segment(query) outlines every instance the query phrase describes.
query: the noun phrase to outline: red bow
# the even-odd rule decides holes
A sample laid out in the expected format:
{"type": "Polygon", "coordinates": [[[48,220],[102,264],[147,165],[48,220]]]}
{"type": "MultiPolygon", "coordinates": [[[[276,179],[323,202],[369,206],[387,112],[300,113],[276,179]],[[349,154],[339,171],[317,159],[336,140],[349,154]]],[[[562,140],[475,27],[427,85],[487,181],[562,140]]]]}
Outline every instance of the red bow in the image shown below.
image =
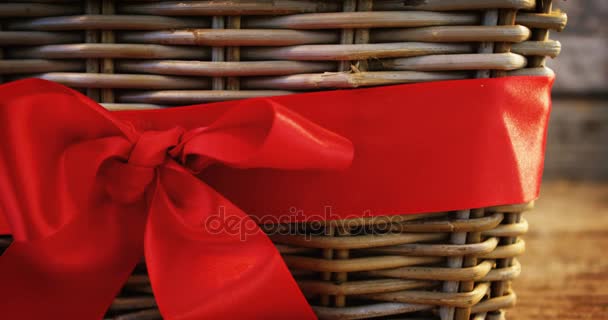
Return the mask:
{"type": "MultiPolygon", "coordinates": [[[[7,319],[52,319],[85,320],[100,318],[144,251],[152,285],[162,314],[166,319],[241,318],[315,318],[269,238],[255,226],[266,215],[276,218],[297,208],[288,218],[307,221],[378,215],[444,211],[525,202],[537,198],[541,179],[552,77],[510,77],[497,79],[480,79],[313,93],[158,110],[110,113],[79,93],[56,84],[38,80],[26,80],[0,86],[0,213],[7,216],[15,241],[0,259],[0,316],[7,319]],[[220,214],[225,226],[213,227],[206,218],[220,214]],[[332,215],[319,215],[328,204],[332,215]]],[[[0,220],[0,233],[7,230],[0,220]]]]}
{"type": "Polygon", "coordinates": [[[0,292],[3,319],[38,319],[41,314],[51,315],[55,319],[100,319],[144,252],[152,286],[161,312],[166,319],[241,318],[251,314],[263,318],[286,318],[296,312],[303,318],[314,318],[313,314],[274,246],[261,230],[245,235],[210,231],[205,228],[205,219],[220,208],[226,216],[240,224],[253,223],[246,214],[194,175],[217,161],[238,168],[263,167],[281,169],[344,169],[352,162],[353,148],[348,140],[318,126],[280,105],[264,99],[242,101],[221,112],[210,109],[197,120],[204,125],[190,131],[179,127],[160,131],[138,131],[127,123],[117,120],[100,106],[64,87],[38,80],[26,80],[1,87],[0,95],[13,97],[2,102],[1,115],[14,135],[6,140],[12,147],[4,148],[4,162],[31,161],[23,171],[1,172],[12,178],[12,185],[2,184],[2,193],[37,197],[42,201],[4,203],[16,241],[1,258],[0,277],[3,288],[12,288],[0,292]],[[48,177],[47,181],[29,180],[27,176],[42,173],[48,177]],[[36,308],[23,308],[23,300],[35,301],[36,308]],[[57,114],[65,114],[62,122],[52,122],[57,114]],[[272,285],[259,281],[272,276],[272,285]]]}

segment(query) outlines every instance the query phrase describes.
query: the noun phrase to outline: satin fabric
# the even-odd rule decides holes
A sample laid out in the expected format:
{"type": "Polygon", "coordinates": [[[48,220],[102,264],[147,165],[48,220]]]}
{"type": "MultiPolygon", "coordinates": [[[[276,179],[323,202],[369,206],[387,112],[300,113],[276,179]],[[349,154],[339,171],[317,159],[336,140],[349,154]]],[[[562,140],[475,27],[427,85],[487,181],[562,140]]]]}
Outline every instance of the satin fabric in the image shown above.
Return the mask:
{"type": "MultiPolygon", "coordinates": [[[[350,140],[355,145],[355,156],[351,167],[343,171],[303,172],[262,169],[240,170],[225,166],[216,166],[201,173],[201,179],[232,201],[257,221],[302,221],[344,219],[353,217],[446,211],[528,202],[538,198],[543,169],[546,133],[551,105],[551,89],[554,77],[507,77],[503,78],[460,80],[390,86],[364,89],[330,91],[273,97],[269,99],[287,107],[308,119],[350,140]]],[[[226,102],[197,107],[123,112],[115,116],[146,128],[169,128],[174,122],[196,127],[196,118],[200,108],[224,108],[235,102],[226,102]]]]}
{"type": "Polygon", "coordinates": [[[0,258],[0,314],[7,319],[100,319],[144,252],[151,283],[161,312],[166,319],[231,319],[248,317],[285,319],[297,311],[296,318],[311,319],[314,315],[273,245],[259,228],[242,240],[241,235],[225,232],[210,232],[200,226],[207,216],[220,208],[228,218],[244,224],[250,219],[241,210],[193,175],[213,162],[221,162],[238,168],[261,167],[295,170],[314,169],[344,169],[352,162],[353,150],[349,141],[318,126],[270,100],[243,101],[218,112],[207,108],[196,117],[198,128],[188,130],[178,126],[165,130],[139,131],[128,123],[116,119],[100,106],[70,89],[39,80],[27,80],[0,87],[3,146],[0,160],[2,205],[16,240],[0,258]]]}
{"type": "Polygon", "coordinates": [[[26,80],[0,86],[0,132],[5,143],[0,146],[0,205],[16,240],[0,260],[0,314],[9,319],[99,319],[144,252],[158,306],[166,319],[188,319],[249,317],[262,318],[315,318],[270,240],[254,224],[265,220],[322,220],[357,216],[450,210],[529,201],[538,195],[542,167],[552,79],[537,76],[457,81],[293,95],[151,111],[108,112],[87,98],[67,88],[40,80],[26,80]],[[208,221],[219,221],[225,228],[211,229],[208,221]],[[225,227],[228,221],[238,221],[236,231],[225,227]]]}

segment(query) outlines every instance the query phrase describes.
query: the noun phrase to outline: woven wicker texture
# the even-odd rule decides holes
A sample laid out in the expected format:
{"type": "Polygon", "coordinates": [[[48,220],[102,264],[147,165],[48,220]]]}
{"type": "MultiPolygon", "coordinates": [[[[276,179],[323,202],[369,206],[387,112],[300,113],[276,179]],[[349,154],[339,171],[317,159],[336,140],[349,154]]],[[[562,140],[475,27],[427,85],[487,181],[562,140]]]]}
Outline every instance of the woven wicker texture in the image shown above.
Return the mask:
{"type": "MultiPolygon", "coordinates": [[[[93,0],[87,1],[39,0],[35,3],[20,1],[0,4],[0,83],[31,76],[56,81],[80,90],[109,109],[156,108],[299,92],[469,78],[552,74],[544,65],[545,58],[559,55],[560,43],[548,39],[548,31],[564,29],[567,16],[551,10],[550,0],[356,0],[334,1],[297,0],[157,2],[93,0]]],[[[529,228],[520,213],[532,207],[528,204],[449,212],[332,222],[325,225],[286,225],[266,227],[316,313],[323,319],[356,319],[396,315],[400,318],[481,319],[503,319],[504,309],[515,305],[515,295],[509,285],[521,270],[515,257],[524,251],[524,241],[518,238],[529,228]]],[[[107,319],[161,319],[143,266],[138,267],[107,313],[107,319]]],[[[9,238],[0,238],[0,251],[11,242],[9,238]]]]}

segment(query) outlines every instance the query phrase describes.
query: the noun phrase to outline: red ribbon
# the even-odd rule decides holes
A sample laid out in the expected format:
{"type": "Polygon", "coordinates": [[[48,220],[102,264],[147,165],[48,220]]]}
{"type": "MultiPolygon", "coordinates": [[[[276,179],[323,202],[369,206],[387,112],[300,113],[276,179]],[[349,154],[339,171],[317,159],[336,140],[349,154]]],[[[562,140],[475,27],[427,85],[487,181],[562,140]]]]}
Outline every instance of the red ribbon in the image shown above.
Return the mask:
{"type": "Polygon", "coordinates": [[[267,219],[319,220],[359,216],[451,210],[529,201],[537,197],[541,175],[552,79],[540,76],[443,82],[263,98],[171,109],[111,113],[75,91],[42,80],[26,80],[0,86],[0,136],[5,137],[0,147],[0,204],[16,240],[0,259],[0,312],[6,319],[100,319],[144,252],[158,306],[166,319],[237,318],[315,318],[269,238],[254,225],[267,219]],[[229,231],[230,221],[237,222],[238,232],[229,231]],[[219,220],[223,228],[210,227],[219,220]]]}

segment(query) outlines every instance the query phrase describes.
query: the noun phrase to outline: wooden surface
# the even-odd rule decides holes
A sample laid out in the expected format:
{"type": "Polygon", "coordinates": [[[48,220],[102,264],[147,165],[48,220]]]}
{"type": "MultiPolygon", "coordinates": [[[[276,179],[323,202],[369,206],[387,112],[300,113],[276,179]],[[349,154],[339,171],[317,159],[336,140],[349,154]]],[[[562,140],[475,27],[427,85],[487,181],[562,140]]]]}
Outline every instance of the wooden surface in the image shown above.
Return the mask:
{"type": "Polygon", "coordinates": [[[537,209],[524,215],[530,224],[530,230],[525,239],[527,247],[526,253],[520,260],[523,267],[522,274],[515,283],[514,288],[518,296],[518,304],[516,308],[508,311],[507,318],[511,320],[538,319],[608,319],[608,183],[590,183],[548,182],[543,185],[541,197],[537,202],[537,209]]]}

